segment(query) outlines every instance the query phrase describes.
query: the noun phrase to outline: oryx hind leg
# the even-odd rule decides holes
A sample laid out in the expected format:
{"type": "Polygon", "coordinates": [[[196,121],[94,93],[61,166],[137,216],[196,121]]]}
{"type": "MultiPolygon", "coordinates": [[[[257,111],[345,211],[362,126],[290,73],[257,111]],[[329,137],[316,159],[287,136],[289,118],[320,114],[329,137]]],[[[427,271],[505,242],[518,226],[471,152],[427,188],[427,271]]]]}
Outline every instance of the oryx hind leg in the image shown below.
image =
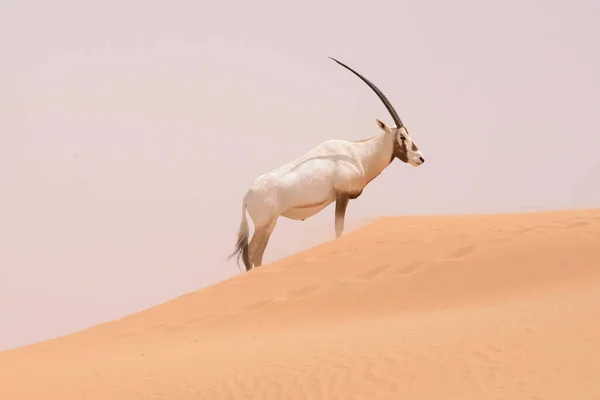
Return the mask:
{"type": "Polygon", "coordinates": [[[262,238],[263,238],[266,231],[266,227],[262,226],[258,226],[260,227],[255,227],[253,235],[249,243],[249,257],[252,268],[256,266],[255,259],[256,253],[257,255],[258,245],[262,242],[262,238]]]}
{"type": "Polygon", "coordinates": [[[260,232],[259,236],[256,236],[256,240],[255,245],[256,246],[255,251],[251,253],[251,259],[255,268],[262,265],[263,256],[269,240],[272,233],[274,229],[276,224],[277,218],[271,220],[267,226],[261,227],[259,231],[258,228],[256,232],[260,232]]]}
{"type": "Polygon", "coordinates": [[[258,188],[250,189],[247,195],[248,212],[254,223],[254,233],[249,244],[249,258],[253,268],[260,266],[262,263],[263,254],[280,212],[278,208],[278,198],[275,193],[264,188],[258,188]]]}
{"type": "Polygon", "coordinates": [[[335,230],[336,238],[339,238],[342,234],[344,227],[344,223],[347,206],[350,198],[349,194],[342,194],[344,193],[336,195],[335,218],[335,230]]]}

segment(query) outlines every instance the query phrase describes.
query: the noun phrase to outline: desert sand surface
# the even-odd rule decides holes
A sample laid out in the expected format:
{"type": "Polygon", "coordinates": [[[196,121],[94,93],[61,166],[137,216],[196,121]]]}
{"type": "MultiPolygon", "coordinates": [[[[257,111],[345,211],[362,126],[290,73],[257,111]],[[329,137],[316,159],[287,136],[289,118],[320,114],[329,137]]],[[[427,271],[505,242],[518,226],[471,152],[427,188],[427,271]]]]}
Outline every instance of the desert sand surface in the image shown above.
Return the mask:
{"type": "Polygon", "coordinates": [[[326,243],[148,309],[73,334],[0,353],[0,400],[13,400],[260,399],[489,399],[600,400],[600,209],[497,215],[385,217],[326,243]]]}

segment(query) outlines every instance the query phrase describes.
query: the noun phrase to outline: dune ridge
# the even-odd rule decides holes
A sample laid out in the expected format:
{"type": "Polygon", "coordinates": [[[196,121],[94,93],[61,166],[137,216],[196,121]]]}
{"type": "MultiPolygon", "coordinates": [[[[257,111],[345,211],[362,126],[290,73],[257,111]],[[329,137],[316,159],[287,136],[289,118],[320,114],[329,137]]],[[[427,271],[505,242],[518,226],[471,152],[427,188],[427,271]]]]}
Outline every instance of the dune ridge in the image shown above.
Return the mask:
{"type": "Polygon", "coordinates": [[[55,339],[0,352],[0,399],[356,399],[600,399],[600,208],[516,214],[485,215],[385,217],[331,241],[140,312],[55,339]]]}

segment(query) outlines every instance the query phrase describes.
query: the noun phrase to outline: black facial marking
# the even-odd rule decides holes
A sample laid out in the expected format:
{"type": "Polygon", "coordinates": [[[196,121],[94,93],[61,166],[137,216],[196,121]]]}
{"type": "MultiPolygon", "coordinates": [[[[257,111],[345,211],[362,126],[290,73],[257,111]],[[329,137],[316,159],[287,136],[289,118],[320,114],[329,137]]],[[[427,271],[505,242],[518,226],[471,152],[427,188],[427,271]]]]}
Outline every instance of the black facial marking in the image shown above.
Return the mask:
{"type": "Polygon", "coordinates": [[[391,163],[395,157],[396,158],[397,158],[404,162],[408,162],[407,150],[406,141],[404,137],[400,135],[401,139],[403,140],[394,140],[394,146],[392,156],[390,160],[391,163]]]}

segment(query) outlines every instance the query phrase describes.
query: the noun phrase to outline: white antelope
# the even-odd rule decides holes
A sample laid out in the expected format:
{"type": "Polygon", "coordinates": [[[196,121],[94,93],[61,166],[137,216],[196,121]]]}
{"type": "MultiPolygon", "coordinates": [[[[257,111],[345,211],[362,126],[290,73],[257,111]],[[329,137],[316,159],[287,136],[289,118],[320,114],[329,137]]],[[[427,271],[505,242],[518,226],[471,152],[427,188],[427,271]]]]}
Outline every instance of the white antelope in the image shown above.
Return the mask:
{"type": "Polygon", "coordinates": [[[363,81],[376,93],[387,109],[395,123],[395,127],[389,127],[377,118],[377,124],[383,132],[376,136],[358,141],[352,141],[337,139],[325,141],[298,158],[270,172],[263,174],[254,180],[245,195],[242,206],[242,218],[239,229],[236,247],[229,259],[236,255],[241,258],[247,271],[262,264],[263,255],[279,215],[294,220],[304,220],[316,214],[335,201],[335,229],[336,239],[342,234],[346,209],[350,199],[355,199],[360,196],[367,184],[375,178],[396,158],[413,166],[419,166],[424,163],[423,155],[412,140],[406,128],[386,96],[373,84],[360,74],[341,62],[330,57],[334,61],[351,71],[363,81]],[[249,230],[246,214],[246,210],[254,222],[254,235],[248,244],[249,230]]]}

